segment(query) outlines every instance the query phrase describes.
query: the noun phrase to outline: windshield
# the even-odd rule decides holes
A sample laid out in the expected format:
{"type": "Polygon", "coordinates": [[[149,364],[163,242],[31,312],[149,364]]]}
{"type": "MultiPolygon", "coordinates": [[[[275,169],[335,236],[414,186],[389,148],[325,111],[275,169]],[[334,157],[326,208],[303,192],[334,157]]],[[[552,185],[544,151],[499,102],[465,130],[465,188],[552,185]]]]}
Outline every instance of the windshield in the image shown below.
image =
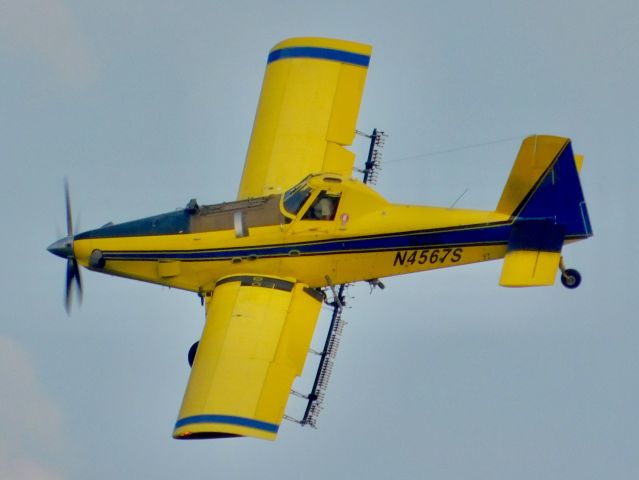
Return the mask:
{"type": "Polygon", "coordinates": [[[296,215],[302,206],[311,194],[311,189],[306,183],[302,183],[285,192],[283,202],[284,207],[289,214],[296,215]]]}

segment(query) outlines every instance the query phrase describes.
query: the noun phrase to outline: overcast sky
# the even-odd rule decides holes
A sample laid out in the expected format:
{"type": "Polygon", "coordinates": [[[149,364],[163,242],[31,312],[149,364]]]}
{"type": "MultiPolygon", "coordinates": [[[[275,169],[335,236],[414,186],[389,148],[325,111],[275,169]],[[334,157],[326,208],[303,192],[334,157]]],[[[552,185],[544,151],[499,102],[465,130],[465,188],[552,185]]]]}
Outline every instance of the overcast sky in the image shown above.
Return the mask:
{"type": "MultiPolygon", "coordinates": [[[[568,479],[639,479],[639,322],[637,318],[637,196],[639,137],[639,4],[635,0],[447,2],[414,1],[232,2],[110,1],[0,0],[0,195],[3,205],[0,350],[0,479],[224,478],[307,478],[568,479]],[[392,202],[449,205],[465,190],[458,207],[493,209],[523,137],[536,132],[572,137],[575,151],[586,154],[582,177],[595,237],[564,249],[566,264],[582,271],[583,285],[573,292],[560,287],[515,290],[498,287],[501,261],[388,279],[386,290],[370,293],[366,285],[351,287],[344,334],[317,431],[285,422],[275,443],[249,439],[179,442],[170,438],[189,373],[185,353],[201,332],[205,314],[196,295],[83,271],[84,305],[68,317],[63,309],[64,263],[44,249],[64,233],[63,177],[69,177],[74,209],[81,230],[173,210],[195,197],[203,204],[235,199],[269,48],[291,36],[326,36],[371,43],[374,48],[358,124],[360,130],[379,128],[389,133],[378,190],[392,202]]],[[[291,398],[288,413],[299,417],[305,405],[291,398]]],[[[367,145],[359,139],[353,148],[361,158],[367,145]]],[[[300,390],[312,380],[312,369],[307,369],[300,390]]],[[[320,319],[325,329],[328,311],[320,319]]]]}

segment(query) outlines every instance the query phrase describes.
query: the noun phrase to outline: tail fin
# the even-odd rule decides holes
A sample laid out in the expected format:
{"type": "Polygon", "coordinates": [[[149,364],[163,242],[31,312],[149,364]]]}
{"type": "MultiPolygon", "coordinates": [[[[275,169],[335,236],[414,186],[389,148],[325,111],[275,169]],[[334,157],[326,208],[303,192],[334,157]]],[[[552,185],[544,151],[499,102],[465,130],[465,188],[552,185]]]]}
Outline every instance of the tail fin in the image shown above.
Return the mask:
{"type": "Polygon", "coordinates": [[[549,136],[531,136],[524,140],[497,207],[496,212],[510,215],[514,221],[500,282],[504,286],[550,285],[554,283],[563,243],[568,240],[582,239],[592,235],[591,227],[578,173],[582,158],[574,156],[570,140],[566,138],[549,136]]]}

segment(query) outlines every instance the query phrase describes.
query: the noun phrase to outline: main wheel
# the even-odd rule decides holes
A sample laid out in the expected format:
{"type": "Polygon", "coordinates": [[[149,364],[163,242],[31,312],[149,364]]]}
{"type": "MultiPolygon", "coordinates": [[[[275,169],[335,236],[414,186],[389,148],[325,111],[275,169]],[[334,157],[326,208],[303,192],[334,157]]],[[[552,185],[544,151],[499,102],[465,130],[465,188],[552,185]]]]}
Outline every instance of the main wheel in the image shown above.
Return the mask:
{"type": "Polygon", "coordinates": [[[199,341],[196,341],[190,348],[188,352],[188,362],[190,367],[192,367],[199,344],[199,341]]]}
{"type": "Polygon", "coordinates": [[[566,288],[573,289],[577,288],[581,282],[581,275],[577,270],[573,269],[566,269],[561,276],[561,282],[566,288]]]}

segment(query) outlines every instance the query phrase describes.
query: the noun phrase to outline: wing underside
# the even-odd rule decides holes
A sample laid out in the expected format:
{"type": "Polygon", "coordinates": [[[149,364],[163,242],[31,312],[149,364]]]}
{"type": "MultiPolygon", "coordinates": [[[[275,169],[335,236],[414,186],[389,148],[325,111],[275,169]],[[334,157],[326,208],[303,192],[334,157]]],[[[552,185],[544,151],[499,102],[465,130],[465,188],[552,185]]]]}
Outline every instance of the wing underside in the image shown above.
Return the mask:
{"type": "Polygon", "coordinates": [[[207,318],[173,435],[177,439],[247,436],[271,440],[275,439],[281,422],[294,378],[301,374],[322,302],[320,293],[301,284],[278,278],[246,275],[228,277],[219,281],[212,295],[206,297],[207,318]]]}
{"type": "Polygon", "coordinates": [[[354,164],[354,154],[343,147],[352,143],[372,47],[367,45],[339,40],[316,38],[295,38],[278,43],[270,52],[239,191],[238,199],[274,194],[287,189],[311,173],[329,172],[350,175],[354,164]]]}

